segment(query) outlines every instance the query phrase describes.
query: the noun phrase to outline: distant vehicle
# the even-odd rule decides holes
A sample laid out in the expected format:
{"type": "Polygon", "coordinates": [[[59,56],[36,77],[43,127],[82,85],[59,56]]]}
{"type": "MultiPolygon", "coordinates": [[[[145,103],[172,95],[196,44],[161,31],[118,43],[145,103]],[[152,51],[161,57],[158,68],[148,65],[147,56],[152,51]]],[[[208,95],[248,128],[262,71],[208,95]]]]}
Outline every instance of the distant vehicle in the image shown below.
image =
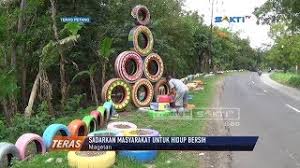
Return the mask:
{"type": "Polygon", "coordinates": [[[257,72],[260,77],[262,75],[262,71],[260,70],[257,71],[257,72]]]}

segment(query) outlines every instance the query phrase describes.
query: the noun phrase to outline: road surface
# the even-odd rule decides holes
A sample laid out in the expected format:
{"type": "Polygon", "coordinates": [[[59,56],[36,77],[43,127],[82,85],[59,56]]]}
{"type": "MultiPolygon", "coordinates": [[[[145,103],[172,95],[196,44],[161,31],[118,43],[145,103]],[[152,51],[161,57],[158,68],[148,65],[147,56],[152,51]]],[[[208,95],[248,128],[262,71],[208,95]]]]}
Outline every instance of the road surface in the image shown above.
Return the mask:
{"type": "Polygon", "coordinates": [[[300,94],[299,90],[295,90],[284,87],[270,80],[266,74],[260,77],[255,73],[248,72],[244,73],[241,73],[226,77],[224,85],[224,92],[221,98],[221,107],[227,107],[240,108],[240,126],[230,127],[231,135],[258,135],[259,137],[258,142],[253,152],[233,152],[231,167],[236,168],[300,168],[300,94]]]}

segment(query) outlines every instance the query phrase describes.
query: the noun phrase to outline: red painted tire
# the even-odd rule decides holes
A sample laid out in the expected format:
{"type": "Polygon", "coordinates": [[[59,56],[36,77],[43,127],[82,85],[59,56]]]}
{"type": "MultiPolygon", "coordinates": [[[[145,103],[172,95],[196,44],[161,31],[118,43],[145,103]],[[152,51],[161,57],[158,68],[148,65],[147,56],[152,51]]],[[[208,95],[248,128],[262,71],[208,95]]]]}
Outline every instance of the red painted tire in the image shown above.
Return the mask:
{"type": "Polygon", "coordinates": [[[166,79],[164,78],[161,79],[155,84],[154,89],[154,94],[156,98],[159,95],[168,95],[170,92],[170,87],[166,79]]]}
{"type": "Polygon", "coordinates": [[[69,133],[70,131],[71,136],[86,136],[88,131],[87,128],[86,124],[82,120],[76,119],[69,123],[68,127],[69,133]]]}
{"type": "Polygon", "coordinates": [[[141,55],[142,56],[146,56],[152,52],[154,41],[153,36],[150,30],[150,29],[145,26],[136,26],[138,27],[134,27],[130,32],[128,37],[128,41],[131,49],[135,51],[141,55]],[[143,46],[141,46],[140,42],[139,37],[143,37],[146,42],[147,43],[143,46]]]}
{"type": "Polygon", "coordinates": [[[26,133],[19,137],[15,144],[19,152],[21,160],[25,160],[26,158],[26,149],[29,144],[33,142],[35,143],[36,147],[38,153],[44,154],[46,152],[46,148],[44,143],[42,137],[36,134],[30,133],[26,133]]]}
{"type": "Polygon", "coordinates": [[[122,111],[126,108],[130,101],[131,97],[131,90],[130,85],[123,80],[119,78],[114,78],[110,80],[103,86],[102,90],[102,94],[101,94],[103,102],[104,101],[112,101],[116,111],[122,111]],[[113,92],[115,91],[116,93],[113,92]]]}
{"type": "Polygon", "coordinates": [[[103,127],[105,125],[105,121],[100,112],[96,111],[93,111],[89,114],[92,116],[96,119],[97,123],[97,125],[98,129],[103,127]]]}
{"type": "Polygon", "coordinates": [[[115,62],[115,70],[118,76],[124,80],[129,83],[134,83],[142,77],[143,73],[143,61],[140,55],[137,53],[133,51],[124,51],[118,56],[115,62]],[[131,61],[133,64],[133,72],[129,72],[129,68],[128,65],[130,65],[131,61]]]}
{"type": "Polygon", "coordinates": [[[156,82],[160,80],[163,74],[164,70],[164,66],[163,62],[161,58],[158,54],[154,53],[153,53],[146,57],[146,58],[144,62],[144,73],[145,77],[151,81],[152,82],[156,82]]]}
{"type": "Polygon", "coordinates": [[[144,78],[139,80],[133,85],[132,90],[132,100],[135,106],[138,107],[144,107],[149,106],[153,99],[154,94],[153,87],[150,81],[144,78]],[[144,90],[145,95],[144,96],[140,95],[143,93],[140,93],[140,89],[141,89],[144,88],[145,92],[144,90]]]}
{"type": "Polygon", "coordinates": [[[171,99],[172,100],[170,96],[166,95],[158,95],[157,98],[157,102],[160,103],[171,103],[171,99]]]}
{"type": "Polygon", "coordinates": [[[142,5],[138,5],[136,6],[132,9],[131,14],[134,19],[136,19],[136,24],[139,25],[148,25],[150,22],[150,13],[147,7],[142,5]]]}

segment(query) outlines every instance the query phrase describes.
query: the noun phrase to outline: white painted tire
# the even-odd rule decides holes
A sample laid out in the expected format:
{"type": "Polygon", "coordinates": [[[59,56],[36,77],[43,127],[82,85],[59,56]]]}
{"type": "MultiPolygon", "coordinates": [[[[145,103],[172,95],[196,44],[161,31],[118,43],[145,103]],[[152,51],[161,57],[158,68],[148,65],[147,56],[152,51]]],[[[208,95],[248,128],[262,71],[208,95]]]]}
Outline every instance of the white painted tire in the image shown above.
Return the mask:
{"type": "Polygon", "coordinates": [[[137,126],[135,124],[128,122],[112,122],[108,124],[107,127],[108,130],[112,130],[114,131],[121,132],[134,129],[137,129],[137,126]],[[120,128],[121,125],[124,128],[120,128]]]}

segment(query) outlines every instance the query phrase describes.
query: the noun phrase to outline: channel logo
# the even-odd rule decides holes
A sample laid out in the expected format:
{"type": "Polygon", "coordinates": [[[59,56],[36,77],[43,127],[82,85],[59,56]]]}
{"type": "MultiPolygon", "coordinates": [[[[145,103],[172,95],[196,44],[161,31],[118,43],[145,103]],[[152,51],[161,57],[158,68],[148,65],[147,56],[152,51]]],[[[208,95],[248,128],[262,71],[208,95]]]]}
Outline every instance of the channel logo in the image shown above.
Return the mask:
{"type": "Polygon", "coordinates": [[[251,16],[249,15],[245,16],[229,16],[231,17],[227,16],[219,16],[215,17],[215,23],[220,23],[225,21],[229,23],[245,23],[246,20],[251,18],[251,16]]]}

